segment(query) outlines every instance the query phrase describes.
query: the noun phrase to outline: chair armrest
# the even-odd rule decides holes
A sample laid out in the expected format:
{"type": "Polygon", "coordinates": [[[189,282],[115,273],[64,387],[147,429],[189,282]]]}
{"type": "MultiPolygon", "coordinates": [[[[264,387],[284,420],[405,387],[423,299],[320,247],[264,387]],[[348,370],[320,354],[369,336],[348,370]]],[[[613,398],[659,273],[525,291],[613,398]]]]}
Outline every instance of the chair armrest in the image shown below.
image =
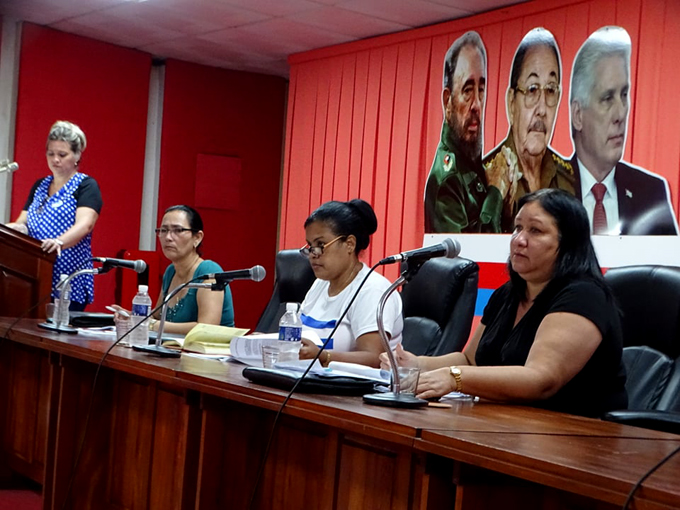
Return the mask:
{"type": "Polygon", "coordinates": [[[607,413],[603,416],[604,420],[650,429],[677,434],[680,434],[680,413],[675,412],[652,410],[622,410],[620,411],[614,411],[607,413]]]}

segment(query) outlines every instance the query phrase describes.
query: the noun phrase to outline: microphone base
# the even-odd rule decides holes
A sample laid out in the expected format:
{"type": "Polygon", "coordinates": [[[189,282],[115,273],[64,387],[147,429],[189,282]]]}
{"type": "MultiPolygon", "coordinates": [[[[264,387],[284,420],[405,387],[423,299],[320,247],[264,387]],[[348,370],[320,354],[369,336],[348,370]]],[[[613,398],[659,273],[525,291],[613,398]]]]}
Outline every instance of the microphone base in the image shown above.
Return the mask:
{"type": "Polygon", "coordinates": [[[411,408],[427,406],[429,401],[421,399],[409,394],[397,394],[390,392],[388,393],[384,393],[368,394],[363,396],[363,400],[366,404],[392,407],[411,408]]]}
{"type": "Polygon", "coordinates": [[[151,354],[162,357],[178,358],[181,357],[181,351],[175,349],[171,349],[157,345],[133,345],[132,349],[136,351],[151,354]]]}
{"type": "Polygon", "coordinates": [[[49,330],[58,332],[59,333],[76,334],[78,333],[77,329],[70,326],[60,326],[54,323],[44,322],[46,323],[38,323],[38,327],[49,330]]]}

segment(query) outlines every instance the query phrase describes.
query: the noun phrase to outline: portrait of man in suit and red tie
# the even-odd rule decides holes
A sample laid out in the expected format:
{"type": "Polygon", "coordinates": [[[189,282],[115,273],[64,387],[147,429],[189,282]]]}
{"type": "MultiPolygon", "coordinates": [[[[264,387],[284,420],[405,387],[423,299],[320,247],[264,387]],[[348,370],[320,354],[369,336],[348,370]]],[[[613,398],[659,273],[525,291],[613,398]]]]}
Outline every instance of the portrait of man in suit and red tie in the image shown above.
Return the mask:
{"type": "Polygon", "coordinates": [[[638,167],[632,166],[622,161],[625,146],[631,94],[630,74],[631,38],[624,28],[611,26],[601,28],[591,34],[578,51],[574,61],[571,78],[570,107],[572,138],[575,150],[571,162],[574,169],[576,196],[580,198],[590,217],[593,235],[677,235],[677,224],[672,209],[668,184],[664,178],[638,167]]]}

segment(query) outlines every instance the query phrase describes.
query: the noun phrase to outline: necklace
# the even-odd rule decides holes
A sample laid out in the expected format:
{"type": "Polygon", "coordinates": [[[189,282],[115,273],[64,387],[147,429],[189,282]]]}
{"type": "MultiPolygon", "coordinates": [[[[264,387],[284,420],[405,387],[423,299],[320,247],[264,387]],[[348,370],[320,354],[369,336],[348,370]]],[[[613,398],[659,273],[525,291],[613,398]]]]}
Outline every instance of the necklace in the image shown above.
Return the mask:
{"type": "Polygon", "coordinates": [[[360,262],[357,261],[346,279],[344,281],[342,285],[335,291],[331,292],[329,287],[329,296],[335,296],[339,294],[346,288],[349,286],[363,266],[360,262]]]}
{"type": "MultiPolygon", "coordinates": [[[[170,283],[174,283],[171,288],[168,288],[168,292],[179,286],[187,283],[192,280],[196,269],[200,262],[200,255],[197,254],[196,258],[190,267],[186,275],[181,279],[175,266],[175,275],[170,283]]],[[[179,292],[168,302],[168,306],[175,311],[178,309],[183,299],[187,296],[189,289],[185,288],[179,292]]]]}

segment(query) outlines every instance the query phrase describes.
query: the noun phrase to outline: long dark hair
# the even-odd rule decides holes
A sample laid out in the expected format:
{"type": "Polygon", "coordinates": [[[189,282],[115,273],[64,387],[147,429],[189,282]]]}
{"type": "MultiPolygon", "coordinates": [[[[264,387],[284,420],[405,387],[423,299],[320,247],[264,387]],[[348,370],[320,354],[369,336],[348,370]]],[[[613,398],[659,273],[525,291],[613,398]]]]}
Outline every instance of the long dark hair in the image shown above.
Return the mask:
{"type": "MultiPolygon", "coordinates": [[[[559,248],[551,281],[561,281],[577,277],[585,277],[593,280],[604,289],[608,297],[612,296],[606,284],[591,241],[589,220],[585,209],[577,198],[563,190],[546,188],[535,191],[522,197],[519,202],[519,210],[527,203],[538,202],[545,211],[554,219],[559,235],[559,248]]],[[[526,299],[526,281],[519,276],[513,269],[509,258],[507,266],[514,293],[521,299],[526,299]]]]}
{"type": "Polygon", "coordinates": [[[310,224],[316,222],[326,223],[336,236],[346,236],[353,235],[356,239],[355,255],[356,255],[369,246],[371,236],[377,229],[377,218],[371,205],[362,199],[354,199],[347,202],[331,201],[323,204],[311,213],[304,224],[305,229],[310,224]]]}
{"type": "MultiPolygon", "coordinates": [[[[203,230],[203,221],[198,211],[191,207],[186,205],[175,205],[165,209],[164,215],[170,212],[176,211],[180,211],[186,214],[190,229],[191,229],[193,234],[203,230]]],[[[202,255],[202,239],[196,248],[196,250],[199,256],[202,255]]]]}

